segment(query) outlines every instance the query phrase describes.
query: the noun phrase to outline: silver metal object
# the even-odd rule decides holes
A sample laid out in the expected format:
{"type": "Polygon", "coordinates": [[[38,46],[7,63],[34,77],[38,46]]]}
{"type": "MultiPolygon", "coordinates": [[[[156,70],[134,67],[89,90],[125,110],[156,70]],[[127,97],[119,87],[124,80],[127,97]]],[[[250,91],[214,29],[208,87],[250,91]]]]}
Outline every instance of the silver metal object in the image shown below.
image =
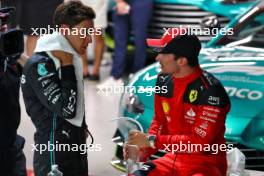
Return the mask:
{"type": "Polygon", "coordinates": [[[58,170],[58,165],[54,164],[53,166],[52,164],[51,171],[52,172],[49,172],[47,176],[63,176],[63,173],[58,170]]]}

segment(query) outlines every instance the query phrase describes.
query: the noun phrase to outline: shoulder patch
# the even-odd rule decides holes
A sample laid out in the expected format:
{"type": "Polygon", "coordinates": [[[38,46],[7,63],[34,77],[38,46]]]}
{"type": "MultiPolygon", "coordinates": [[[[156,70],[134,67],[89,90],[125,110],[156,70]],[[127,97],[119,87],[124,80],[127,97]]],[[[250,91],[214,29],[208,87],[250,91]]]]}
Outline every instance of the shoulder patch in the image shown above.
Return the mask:
{"type": "Polygon", "coordinates": [[[196,99],[197,101],[198,95],[198,91],[193,89],[193,90],[190,91],[189,96],[189,100],[192,104],[196,99]]]}
{"type": "Polygon", "coordinates": [[[156,85],[157,86],[164,90],[164,89],[168,90],[163,92],[162,91],[156,94],[162,97],[164,97],[168,98],[173,97],[173,92],[174,86],[172,76],[168,74],[159,74],[157,78],[156,85]]]}
{"type": "Polygon", "coordinates": [[[231,103],[228,96],[225,90],[222,86],[214,86],[203,92],[203,95],[200,101],[200,103],[205,105],[221,107],[222,108],[231,103]]]}
{"type": "Polygon", "coordinates": [[[39,63],[37,67],[37,71],[40,76],[45,76],[49,73],[48,72],[46,68],[46,63],[39,63]]]}
{"type": "Polygon", "coordinates": [[[197,104],[199,101],[202,89],[203,89],[202,85],[200,81],[200,79],[196,79],[196,80],[188,84],[188,85],[185,91],[184,96],[184,102],[193,104],[197,104]]]}

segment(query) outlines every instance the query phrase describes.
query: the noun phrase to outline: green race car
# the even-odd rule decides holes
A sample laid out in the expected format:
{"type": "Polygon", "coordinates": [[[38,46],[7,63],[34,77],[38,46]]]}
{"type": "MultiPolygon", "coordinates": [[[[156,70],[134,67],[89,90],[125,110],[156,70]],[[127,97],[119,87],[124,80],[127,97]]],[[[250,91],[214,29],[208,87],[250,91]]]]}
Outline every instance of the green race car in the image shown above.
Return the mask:
{"type": "MultiPolygon", "coordinates": [[[[223,27],[232,19],[237,15],[245,12],[251,5],[255,3],[256,0],[193,0],[189,1],[183,0],[154,0],[154,8],[152,18],[150,22],[148,32],[149,30],[148,36],[151,38],[160,38],[164,32],[164,28],[177,27],[185,25],[192,27],[202,28],[208,26],[213,27],[217,26],[219,27],[223,27]]],[[[111,50],[114,48],[113,31],[112,29],[114,24],[112,20],[112,15],[111,15],[115,5],[115,0],[110,0],[109,3],[108,18],[109,24],[106,30],[106,41],[107,47],[111,50]]],[[[200,35],[199,38],[201,41],[205,42],[210,40],[212,36],[204,35],[200,35]]],[[[129,41],[129,45],[128,49],[133,51],[133,30],[129,41]]]]}

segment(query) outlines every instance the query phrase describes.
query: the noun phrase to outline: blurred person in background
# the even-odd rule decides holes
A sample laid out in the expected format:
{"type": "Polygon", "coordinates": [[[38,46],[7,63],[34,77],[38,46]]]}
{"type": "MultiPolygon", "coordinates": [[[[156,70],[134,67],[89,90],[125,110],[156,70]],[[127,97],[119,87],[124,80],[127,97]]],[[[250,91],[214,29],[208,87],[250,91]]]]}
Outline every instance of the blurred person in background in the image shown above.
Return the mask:
{"type": "Polygon", "coordinates": [[[91,73],[89,73],[87,61],[88,60],[87,55],[87,53],[82,57],[83,59],[84,73],[84,77],[87,77],[89,80],[94,81],[98,81],[100,80],[100,76],[99,71],[100,73],[100,67],[105,47],[104,36],[103,37],[104,30],[107,26],[107,14],[108,0],[81,0],[83,4],[84,4],[93,8],[96,14],[96,17],[94,21],[94,27],[101,30],[101,35],[94,35],[95,42],[94,53],[94,62],[93,69],[91,73]]]}
{"type": "Polygon", "coordinates": [[[34,50],[36,46],[37,39],[39,38],[39,35],[36,35],[32,29],[33,27],[34,29],[41,28],[48,28],[48,26],[53,27],[52,22],[52,16],[57,6],[63,2],[63,0],[24,0],[23,3],[20,3],[20,9],[21,11],[19,21],[20,28],[24,30],[24,34],[26,35],[26,42],[25,44],[26,54],[31,57],[34,50]]]}
{"type": "Polygon", "coordinates": [[[15,28],[17,27],[18,23],[21,10],[20,11],[20,6],[21,2],[18,0],[0,0],[1,6],[1,7],[5,8],[3,7],[15,7],[16,10],[13,13],[13,15],[11,15],[10,23],[10,27],[15,28]]]}
{"type": "Polygon", "coordinates": [[[147,31],[149,22],[152,15],[153,7],[153,0],[116,0],[116,5],[115,10],[113,14],[114,30],[114,36],[115,46],[111,73],[111,77],[97,87],[104,87],[110,85],[123,85],[122,77],[126,66],[126,61],[127,43],[129,35],[129,28],[130,24],[134,34],[135,48],[135,54],[133,63],[132,68],[132,73],[136,72],[144,67],[146,59],[146,45],[147,31]]]}

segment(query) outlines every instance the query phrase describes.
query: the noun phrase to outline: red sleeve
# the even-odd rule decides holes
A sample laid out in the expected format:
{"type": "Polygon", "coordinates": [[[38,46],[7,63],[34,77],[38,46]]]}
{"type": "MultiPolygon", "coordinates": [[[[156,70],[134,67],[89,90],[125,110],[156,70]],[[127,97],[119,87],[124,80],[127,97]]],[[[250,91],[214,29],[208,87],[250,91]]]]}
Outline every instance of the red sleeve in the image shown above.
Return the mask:
{"type": "Polygon", "coordinates": [[[155,94],[154,105],[154,116],[149,129],[148,132],[148,133],[152,135],[156,135],[160,134],[160,129],[161,131],[162,126],[164,123],[164,115],[162,107],[160,98],[159,96],[155,94]]]}
{"type": "MultiPolygon", "coordinates": [[[[161,133],[160,132],[162,128],[162,124],[164,124],[163,120],[164,118],[163,110],[162,108],[161,101],[159,96],[155,94],[154,107],[154,116],[149,129],[148,132],[149,135],[156,135],[156,136],[161,133]]],[[[146,154],[141,158],[143,158],[142,161],[146,161],[147,158],[151,155],[157,152],[157,149],[148,148],[144,153],[146,154]]]]}

